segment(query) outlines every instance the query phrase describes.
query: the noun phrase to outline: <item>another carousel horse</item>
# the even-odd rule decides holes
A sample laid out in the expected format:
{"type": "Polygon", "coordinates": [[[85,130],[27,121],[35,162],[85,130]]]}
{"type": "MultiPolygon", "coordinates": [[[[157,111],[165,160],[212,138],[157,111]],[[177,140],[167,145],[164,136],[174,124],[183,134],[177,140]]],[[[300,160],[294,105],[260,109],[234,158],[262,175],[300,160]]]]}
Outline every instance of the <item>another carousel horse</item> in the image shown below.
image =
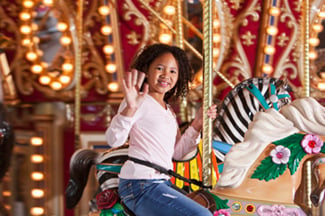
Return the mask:
{"type": "Polygon", "coordinates": [[[219,161],[224,161],[224,156],[235,143],[243,141],[244,136],[247,130],[249,124],[253,119],[254,116],[257,112],[264,111],[271,108],[278,110],[283,106],[291,102],[291,98],[289,94],[291,88],[285,82],[280,79],[268,77],[258,78],[260,77],[254,77],[246,80],[236,85],[226,96],[223,100],[221,106],[218,107],[218,116],[215,122],[214,129],[215,134],[213,138],[213,144],[214,152],[219,161]]]}
{"type": "MultiPolygon", "coordinates": [[[[11,157],[14,145],[15,138],[14,137],[14,131],[13,129],[7,120],[6,115],[6,109],[3,103],[0,102],[0,159],[1,157],[0,164],[0,181],[2,181],[4,176],[7,172],[10,165],[11,157]]],[[[0,202],[0,215],[5,216],[9,215],[9,213],[7,209],[3,206],[2,202],[0,202]]]]}
{"type": "MultiPolygon", "coordinates": [[[[4,176],[7,172],[10,165],[11,157],[14,145],[15,140],[14,135],[14,131],[12,127],[9,123],[6,114],[7,116],[6,108],[3,102],[4,102],[4,97],[3,93],[2,80],[1,76],[3,75],[1,69],[5,68],[6,67],[1,67],[1,65],[6,64],[0,60],[0,181],[2,181],[4,176]]],[[[4,55],[3,50],[1,50],[3,44],[4,47],[4,44],[9,43],[8,39],[0,35],[0,55],[4,55]]],[[[5,216],[9,215],[9,213],[7,209],[3,206],[2,202],[0,202],[0,215],[5,216]]]]}
{"type": "Polygon", "coordinates": [[[280,113],[272,109],[257,113],[245,134],[244,141],[234,145],[225,157],[224,168],[216,187],[210,191],[215,197],[217,208],[219,215],[310,215],[310,210],[302,203],[295,203],[295,194],[301,182],[303,164],[308,160],[313,161],[313,173],[317,174],[319,181],[316,187],[310,197],[314,204],[318,205],[322,201],[320,195],[324,191],[325,183],[325,147],[324,143],[325,139],[325,108],[311,98],[296,100],[289,105],[283,107],[280,113]]]}

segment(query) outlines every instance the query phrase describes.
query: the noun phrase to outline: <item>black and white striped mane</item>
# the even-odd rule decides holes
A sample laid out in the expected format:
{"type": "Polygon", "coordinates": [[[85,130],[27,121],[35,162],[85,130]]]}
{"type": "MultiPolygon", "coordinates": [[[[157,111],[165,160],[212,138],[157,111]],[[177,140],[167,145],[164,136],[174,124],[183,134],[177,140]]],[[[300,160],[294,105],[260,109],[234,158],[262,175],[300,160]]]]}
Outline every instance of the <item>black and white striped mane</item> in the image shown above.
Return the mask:
{"type": "Polygon", "coordinates": [[[291,99],[289,94],[290,88],[287,83],[280,79],[268,77],[260,78],[255,77],[246,80],[236,85],[226,96],[219,107],[218,112],[218,116],[215,122],[214,131],[214,140],[227,143],[231,145],[243,141],[244,135],[247,130],[249,124],[256,113],[272,107],[278,110],[284,105],[290,103],[291,99]]]}

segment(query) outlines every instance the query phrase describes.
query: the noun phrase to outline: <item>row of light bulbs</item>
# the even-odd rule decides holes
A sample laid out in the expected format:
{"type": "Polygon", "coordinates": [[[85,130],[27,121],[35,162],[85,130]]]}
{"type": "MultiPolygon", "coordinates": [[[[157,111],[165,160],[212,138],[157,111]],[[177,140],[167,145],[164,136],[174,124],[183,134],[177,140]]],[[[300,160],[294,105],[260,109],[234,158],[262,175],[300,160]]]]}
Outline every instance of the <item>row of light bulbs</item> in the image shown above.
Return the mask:
{"type": "MultiPolygon", "coordinates": [[[[47,63],[41,61],[41,57],[44,53],[39,49],[37,49],[40,39],[33,34],[38,30],[37,24],[33,23],[33,19],[36,15],[34,8],[36,3],[32,0],[24,0],[22,3],[23,7],[23,11],[21,12],[19,17],[22,22],[20,29],[21,33],[25,36],[22,40],[22,45],[28,48],[25,58],[34,64],[30,67],[32,72],[39,75],[39,82],[44,85],[48,85],[55,90],[60,90],[69,84],[73,75],[74,66],[72,62],[72,57],[68,56],[67,57],[61,67],[62,73],[58,77],[54,77],[46,70],[47,66],[47,63]]],[[[109,42],[103,46],[102,50],[105,55],[106,61],[105,69],[108,73],[112,74],[116,73],[117,67],[110,56],[113,56],[115,52],[113,44],[109,42]]],[[[103,24],[100,30],[101,34],[107,37],[111,37],[112,31],[112,26],[106,21],[106,17],[110,15],[110,7],[107,5],[103,5],[98,8],[98,12],[103,18],[103,24]]],[[[70,34],[68,34],[69,26],[65,21],[59,21],[56,27],[62,34],[60,41],[61,45],[68,49],[72,42],[70,34]]],[[[107,85],[108,91],[116,92],[119,88],[117,81],[113,81],[107,85]]],[[[44,6],[53,7],[53,1],[49,0],[43,0],[44,6]]]]}
{"type": "MultiPolygon", "coordinates": [[[[39,47],[40,39],[35,33],[39,30],[37,24],[33,22],[33,21],[37,14],[35,10],[36,6],[36,1],[30,0],[22,0],[22,10],[20,14],[19,13],[19,18],[21,21],[20,31],[23,36],[21,44],[28,49],[25,55],[26,59],[32,63],[31,68],[30,67],[31,72],[38,75],[38,80],[42,85],[46,85],[50,86],[53,90],[59,90],[67,86],[71,82],[73,70],[72,57],[68,55],[65,58],[65,62],[61,66],[61,71],[58,71],[50,73],[47,71],[48,63],[42,61],[43,51],[39,47]]],[[[67,23],[63,22],[58,22],[56,27],[62,34],[60,42],[63,47],[68,50],[72,42],[68,29],[69,27],[67,23]]],[[[42,5],[37,7],[46,7],[51,8],[53,5],[53,0],[43,0],[42,5]]]]}
{"type": "MultiPolygon", "coordinates": [[[[310,49],[309,54],[309,58],[311,61],[316,60],[318,56],[316,51],[315,48],[319,45],[320,41],[319,42],[318,34],[323,31],[323,27],[321,23],[321,22],[325,17],[325,11],[320,10],[317,15],[318,17],[318,21],[314,22],[311,26],[311,30],[309,41],[309,45],[310,49]]],[[[275,37],[278,33],[278,29],[275,24],[275,21],[280,14],[280,10],[281,9],[276,6],[277,1],[273,1],[273,5],[272,3],[270,10],[269,8],[270,21],[269,24],[266,29],[266,33],[268,34],[268,37],[275,37]]],[[[273,40],[267,40],[271,42],[267,42],[264,48],[264,54],[270,57],[271,56],[275,54],[276,50],[273,44],[272,45],[273,40]]],[[[271,74],[272,73],[274,69],[270,63],[269,64],[270,58],[265,57],[264,64],[262,68],[263,73],[267,74],[271,74]]],[[[317,88],[321,90],[325,90],[325,82],[318,82],[317,84],[317,88]]],[[[323,78],[325,78],[325,74],[321,76],[323,76],[323,78]]]]}
{"type": "MultiPolygon", "coordinates": [[[[44,188],[42,187],[35,187],[31,189],[30,194],[33,199],[39,204],[40,199],[44,198],[45,194],[44,188]]],[[[30,175],[31,180],[37,184],[44,180],[44,170],[33,170],[30,175]]],[[[33,205],[30,209],[30,215],[35,216],[37,216],[44,215],[45,211],[44,206],[37,205],[33,205]]],[[[42,154],[33,154],[30,156],[30,160],[32,164],[39,164],[44,163],[44,155],[42,154]]],[[[40,137],[31,137],[30,142],[31,146],[37,148],[41,148],[43,144],[43,139],[40,137]]],[[[2,194],[6,199],[10,200],[11,194],[10,190],[4,190],[3,189],[2,194]]],[[[5,207],[8,211],[12,210],[10,205],[5,205],[5,207]]],[[[39,184],[37,185],[41,185],[43,184],[39,184]]]]}
{"type": "MultiPolygon", "coordinates": [[[[212,26],[213,24],[213,47],[212,51],[213,55],[213,64],[215,64],[216,63],[218,58],[219,58],[220,52],[221,36],[220,31],[220,22],[217,16],[216,6],[215,8],[214,6],[214,11],[212,26]]],[[[170,0],[166,4],[163,9],[163,17],[165,21],[169,26],[173,26],[173,21],[175,20],[176,12],[175,1],[170,0]]],[[[160,33],[158,38],[161,43],[170,44],[173,42],[173,33],[162,23],[160,26],[160,33]]],[[[196,78],[196,83],[192,83],[192,87],[195,87],[195,85],[201,85],[203,81],[203,73],[200,73],[196,78]]],[[[201,29],[197,29],[198,32],[201,29]]]]}
{"type": "MultiPolygon", "coordinates": [[[[36,169],[32,171],[31,176],[32,181],[37,185],[43,185],[39,183],[44,180],[44,170],[43,170],[36,169]]],[[[44,198],[45,194],[44,188],[39,186],[35,186],[37,187],[31,189],[31,197],[35,200],[39,200],[44,198]]],[[[35,136],[30,139],[31,146],[32,145],[35,149],[34,153],[35,152],[40,152],[42,147],[44,143],[43,138],[38,136],[35,136]]],[[[30,158],[31,161],[35,166],[44,163],[44,156],[43,154],[35,153],[37,154],[32,154],[30,158]]],[[[44,215],[45,211],[44,206],[32,206],[30,210],[30,214],[34,216],[37,216],[44,215]]],[[[39,202],[35,202],[38,203],[39,205],[39,202]]]]}
{"type": "MultiPolygon", "coordinates": [[[[111,74],[113,78],[115,73],[116,75],[117,70],[116,61],[115,63],[112,57],[113,57],[115,53],[115,49],[114,49],[112,33],[113,31],[112,26],[108,22],[111,11],[109,10],[111,10],[109,5],[101,5],[98,9],[98,13],[101,15],[103,24],[102,25],[100,31],[102,35],[106,36],[107,40],[107,43],[103,45],[102,50],[105,55],[105,61],[106,61],[105,65],[105,69],[107,73],[111,74]]],[[[108,83],[107,87],[109,91],[113,92],[117,92],[119,89],[119,85],[117,81],[113,79],[112,81],[108,83]]]]}

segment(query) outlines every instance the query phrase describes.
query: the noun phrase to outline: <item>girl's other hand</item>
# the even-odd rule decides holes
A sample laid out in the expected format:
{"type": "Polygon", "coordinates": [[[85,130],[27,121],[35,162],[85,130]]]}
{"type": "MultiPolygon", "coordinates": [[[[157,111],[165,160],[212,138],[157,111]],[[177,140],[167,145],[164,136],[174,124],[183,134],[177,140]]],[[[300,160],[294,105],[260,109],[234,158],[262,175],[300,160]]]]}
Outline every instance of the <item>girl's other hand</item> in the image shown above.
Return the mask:
{"type": "MultiPolygon", "coordinates": [[[[198,131],[200,131],[202,129],[203,123],[203,109],[201,106],[200,108],[197,112],[195,117],[191,125],[192,126],[198,131]]],[[[212,121],[216,119],[217,115],[217,106],[216,104],[212,104],[207,111],[207,114],[208,116],[212,121]]]]}

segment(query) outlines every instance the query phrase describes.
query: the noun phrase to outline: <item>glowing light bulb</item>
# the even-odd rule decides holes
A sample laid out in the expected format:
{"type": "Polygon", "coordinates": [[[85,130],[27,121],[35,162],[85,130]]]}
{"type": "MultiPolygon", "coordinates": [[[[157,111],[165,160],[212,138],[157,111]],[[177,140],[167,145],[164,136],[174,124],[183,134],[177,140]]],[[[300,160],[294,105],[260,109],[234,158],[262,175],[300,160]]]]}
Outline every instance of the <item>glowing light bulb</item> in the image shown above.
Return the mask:
{"type": "Polygon", "coordinates": [[[43,145],[43,138],[39,137],[32,137],[30,140],[31,145],[35,146],[39,146],[43,145]]]}
{"type": "Polygon", "coordinates": [[[70,72],[73,70],[73,65],[71,63],[67,62],[63,64],[62,63],[62,67],[63,71],[70,72]]]}
{"type": "Polygon", "coordinates": [[[219,56],[220,52],[220,49],[218,48],[213,48],[213,56],[215,57],[219,56]]]}
{"type": "Polygon", "coordinates": [[[64,37],[61,37],[60,41],[62,45],[69,45],[71,42],[71,38],[67,36],[62,36],[64,37]]]}
{"type": "Polygon", "coordinates": [[[35,172],[37,171],[31,173],[31,179],[35,181],[39,181],[44,179],[44,174],[40,172],[35,172]]]}
{"type": "Polygon", "coordinates": [[[176,11],[175,7],[171,5],[166,5],[168,6],[165,6],[163,10],[165,14],[166,13],[167,15],[171,15],[170,16],[175,14],[176,12],[176,11]]]}
{"type": "Polygon", "coordinates": [[[319,82],[317,85],[318,89],[323,90],[321,91],[325,90],[325,82],[319,82]]]}
{"type": "Polygon", "coordinates": [[[309,54],[309,59],[314,60],[315,60],[318,56],[317,52],[313,51],[310,51],[309,54]]]}
{"type": "Polygon", "coordinates": [[[43,0],[43,3],[48,6],[52,6],[53,4],[53,0],[43,0]]]}
{"type": "Polygon", "coordinates": [[[103,47],[103,51],[106,55],[110,55],[114,53],[114,47],[111,45],[106,45],[103,47]]]}
{"type": "Polygon", "coordinates": [[[31,0],[24,0],[26,1],[22,1],[24,2],[22,3],[25,8],[32,8],[34,6],[34,2],[31,0]]]}
{"type": "Polygon", "coordinates": [[[119,86],[117,82],[112,82],[108,84],[107,87],[109,91],[114,92],[118,91],[119,87],[119,86]]]}
{"type": "Polygon", "coordinates": [[[22,38],[21,44],[24,46],[28,46],[32,45],[32,43],[30,39],[28,38],[24,38],[23,40],[22,38]]]}
{"type": "Polygon", "coordinates": [[[169,44],[171,42],[172,38],[173,37],[169,34],[165,33],[161,34],[160,33],[159,40],[161,43],[169,44]]]}
{"type": "Polygon", "coordinates": [[[269,26],[269,28],[268,26],[266,30],[268,34],[273,36],[277,34],[278,32],[278,28],[274,26],[269,26]]]}
{"type": "Polygon", "coordinates": [[[35,155],[31,155],[31,162],[34,163],[42,163],[44,161],[44,157],[43,156],[38,154],[33,154],[35,155]]]}
{"type": "Polygon", "coordinates": [[[41,73],[43,69],[41,65],[37,64],[33,64],[35,65],[32,65],[31,70],[33,73],[37,74],[41,73]]]}
{"type": "Polygon", "coordinates": [[[37,57],[38,57],[36,53],[32,51],[30,51],[26,53],[26,57],[29,61],[33,61],[37,59],[37,57]]]}
{"type": "Polygon", "coordinates": [[[213,37],[213,42],[215,43],[219,43],[221,40],[221,35],[219,34],[214,34],[213,37]]]}
{"type": "Polygon", "coordinates": [[[269,10],[269,14],[273,16],[278,16],[280,13],[280,9],[277,7],[271,7],[269,10]]]}
{"type": "Polygon", "coordinates": [[[267,64],[265,64],[264,66],[263,64],[262,71],[266,74],[271,74],[273,71],[273,67],[271,65],[267,64]]]}
{"type": "Polygon", "coordinates": [[[104,25],[103,27],[102,25],[101,32],[103,35],[108,35],[112,33],[112,27],[108,25],[104,25]]]}
{"type": "Polygon", "coordinates": [[[110,63],[106,65],[105,68],[108,73],[112,73],[116,72],[116,65],[112,63],[110,63]]]}
{"type": "Polygon", "coordinates": [[[213,22],[213,26],[214,28],[218,28],[220,25],[220,21],[218,19],[214,19],[213,22]]]}
{"type": "Polygon", "coordinates": [[[71,79],[70,76],[66,75],[61,75],[59,78],[60,82],[64,84],[68,84],[69,83],[71,79]]]}
{"type": "Polygon", "coordinates": [[[48,85],[50,83],[51,79],[49,76],[46,76],[44,75],[39,77],[39,82],[44,85],[48,85]]]}
{"type": "Polygon", "coordinates": [[[26,25],[22,25],[20,28],[20,32],[23,34],[30,34],[32,32],[32,28],[30,26],[26,25]]]}
{"type": "Polygon", "coordinates": [[[317,46],[318,46],[320,42],[319,38],[314,37],[309,39],[309,44],[316,47],[317,46]]]}
{"type": "Polygon", "coordinates": [[[275,48],[273,46],[269,45],[267,45],[266,47],[265,45],[264,51],[266,54],[273,55],[275,52],[275,48]]]}
{"type": "Polygon", "coordinates": [[[313,23],[312,28],[315,32],[322,32],[323,30],[323,26],[320,24],[314,24],[313,23]]]}
{"type": "Polygon", "coordinates": [[[31,192],[32,197],[35,198],[40,198],[44,196],[44,190],[40,189],[32,189],[31,192]]]}
{"type": "Polygon", "coordinates": [[[320,11],[318,14],[319,17],[323,19],[325,18],[325,11],[320,11]]]}
{"type": "Polygon", "coordinates": [[[109,15],[110,11],[110,8],[108,6],[104,5],[102,7],[101,5],[98,9],[98,11],[100,15],[105,16],[109,15]]]}
{"type": "Polygon", "coordinates": [[[26,12],[21,12],[19,15],[20,19],[24,21],[26,21],[30,19],[31,19],[31,14],[26,12]]]}
{"type": "Polygon", "coordinates": [[[50,85],[53,90],[60,90],[62,88],[62,84],[60,82],[56,81],[52,82],[51,81],[50,85]]]}
{"type": "Polygon", "coordinates": [[[67,30],[68,26],[67,23],[61,22],[60,21],[57,25],[57,29],[62,32],[67,30]]]}
{"type": "Polygon", "coordinates": [[[39,216],[44,214],[44,208],[40,207],[32,207],[30,210],[30,214],[35,216],[39,216]]]}

